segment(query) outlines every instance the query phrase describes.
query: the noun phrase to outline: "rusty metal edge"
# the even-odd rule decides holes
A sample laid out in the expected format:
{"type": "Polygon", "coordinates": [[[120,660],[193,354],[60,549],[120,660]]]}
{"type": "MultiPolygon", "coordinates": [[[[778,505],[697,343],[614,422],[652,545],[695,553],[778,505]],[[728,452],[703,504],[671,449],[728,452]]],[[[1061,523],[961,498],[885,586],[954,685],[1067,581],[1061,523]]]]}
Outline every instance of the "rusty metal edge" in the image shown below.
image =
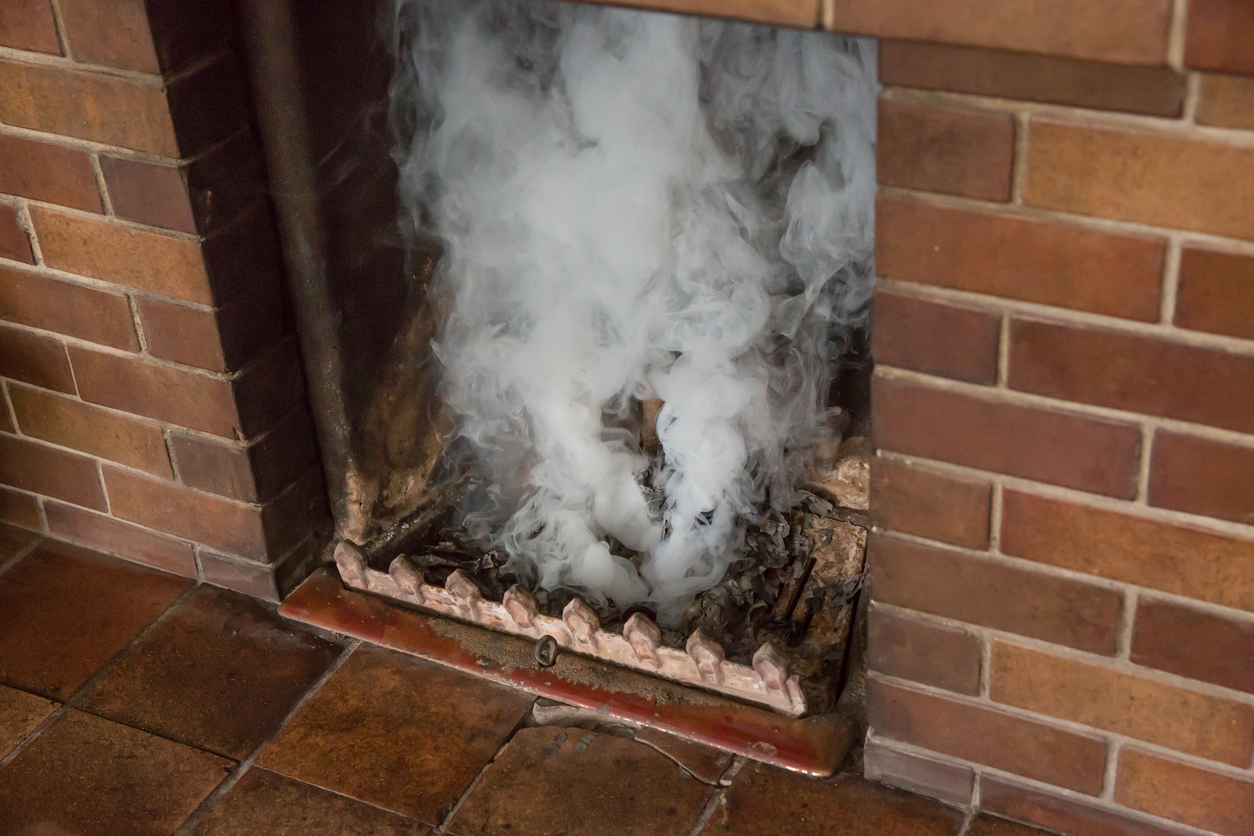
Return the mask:
{"type": "Polygon", "coordinates": [[[322,567],[292,592],[278,610],[285,617],[458,669],[469,674],[553,700],[605,713],[609,717],[657,729],[757,761],[817,777],[830,776],[851,748],[859,732],[858,724],[845,714],[795,719],[567,653],[555,667],[541,668],[532,661],[532,642],[446,618],[415,612],[345,586],[329,567],[322,567]]]}

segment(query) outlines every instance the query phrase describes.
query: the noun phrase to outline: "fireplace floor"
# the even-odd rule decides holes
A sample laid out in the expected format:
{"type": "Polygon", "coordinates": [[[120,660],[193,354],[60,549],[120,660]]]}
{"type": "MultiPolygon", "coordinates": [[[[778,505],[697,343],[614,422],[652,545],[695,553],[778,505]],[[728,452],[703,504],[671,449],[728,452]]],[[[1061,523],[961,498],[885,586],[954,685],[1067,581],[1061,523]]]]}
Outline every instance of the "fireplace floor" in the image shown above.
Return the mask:
{"type": "MultiPolygon", "coordinates": [[[[198,834],[414,834],[615,835],[930,834],[957,836],[967,824],[964,812],[845,774],[818,781],[649,730],[637,730],[424,660],[288,621],[265,603],[0,525],[0,835],[55,825],[58,833],[198,834]]],[[[980,815],[966,832],[986,836],[1024,836],[1041,832],[980,815]]]]}

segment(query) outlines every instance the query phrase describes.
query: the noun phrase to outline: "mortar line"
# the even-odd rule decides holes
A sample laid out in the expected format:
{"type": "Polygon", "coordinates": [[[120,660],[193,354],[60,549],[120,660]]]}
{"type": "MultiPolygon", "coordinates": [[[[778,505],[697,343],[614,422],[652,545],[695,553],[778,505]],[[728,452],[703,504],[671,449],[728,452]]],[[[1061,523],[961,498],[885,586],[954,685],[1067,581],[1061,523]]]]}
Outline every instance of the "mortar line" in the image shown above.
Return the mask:
{"type": "Polygon", "coordinates": [[[10,380],[6,378],[0,378],[0,404],[3,408],[13,429],[13,434],[18,437],[23,437],[24,435],[18,422],[16,414],[9,391],[9,384],[10,380]]]}
{"type": "MultiPolygon", "coordinates": [[[[29,265],[19,261],[12,261],[12,263],[29,269],[33,267],[44,267],[43,255],[33,225],[27,200],[23,199],[17,201],[13,204],[17,217],[19,225],[27,235],[32,251],[32,256],[35,260],[35,265],[29,265]]],[[[0,263],[9,263],[10,259],[1,259],[0,263]]]]}
{"type": "Polygon", "coordinates": [[[991,490],[989,517],[989,551],[996,554],[1000,554],[1002,520],[1004,505],[1004,484],[1002,478],[995,478],[991,484],[991,490]]]}
{"type": "Polygon", "coordinates": [[[1113,738],[1108,740],[1106,748],[1106,761],[1103,776],[1103,788],[1098,797],[1103,800],[1114,802],[1114,794],[1117,775],[1118,759],[1121,748],[1121,744],[1119,740],[1113,738]]]}
{"type": "Polygon", "coordinates": [[[1015,130],[1013,146],[1013,154],[1010,203],[1017,205],[1024,205],[1024,192],[1027,176],[1027,161],[1029,130],[1029,113],[1025,111],[1019,111],[1013,114],[1015,130]]]}
{"type": "Polygon", "coordinates": [[[264,749],[274,738],[278,736],[294,717],[334,674],[361,643],[361,640],[349,639],[341,652],[329,666],[296,702],[285,716],[275,732],[256,746],[252,752],[236,764],[227,775],[201,802],[183,822],[175,832],[174,836],[186,836],[199,822],[204,816],[239,780],[248,771],[264,749]]]}
{"type": "Polygon", "coordinates": [[[135,330],[140,349],[140,354],[151,356],[146,334],[143,327],[139,313],[136,298],[127,293],[126,298],[131,316],[133,326],[135,330]]]}
{"type": "Polygon", "coordinates": [[[1173,327],[1178,292],[1179,276],[1182,254],[1182,237],[1179,233],[1168,236],[1160,293],[1160,320],[1159,324],[1169,329],[1173,327]]]}
{"type": "Polygon", "coordinates": [[[1011,323],[1013,312],[1009,310],[1002,310],[999,326],[996,377],[996,388],[1009,390],[1008,382],[1010,369],[1010,341],[1011,323]]]}
{"type": "Polygon", "coordinates": [[[1129,587],[1125,594],[1116,644],[1117,649],[1116,658],[1133,664],[1130,658],[1131,646],[1136,612],[1138,608],[1139,594],[1137,587],[1129,587]]]}
{"type": "Polygon", "coordinates": [[[1136,504],[1148,506],[1148,493],[1152,462],[1152,451],[1155,434],[1154,426],[1144,422],[1140,427],[1141,435],[1135,496],[1131,501],[1136,504]]]}
{"type": "Polygon", "coordinates": [[[88,153],[89,160],[100,196],[105,217],[116,217],[111,196],[107,188],[105,179],[99,158],[99,152],[92,151],[88,153]]]}
{"type": "MultiPolygon", "coordinates": [[[[129,642],[112,656],[82,685],[59,705],[53,712],[14,749],[0,760],[0,769],[2,769],[33,743],[42,733],[71,709],[105,677],[109,674],[124,657],[150,634],[172,613],[184,603],[198,588],[197,584],[192,583],[164,610],[129,642]]],[[[46,699],[56,700],[36,694],[46,699]]]]}
{"type": "Polygon", "coordinates": [[[45,536],[41,533],[31,532],[36,535],[33,541],[20,549],[9,558],[0,564],[0,576],[2,576],[10,569],[31,553],[46,540],[45,536]]]}
{"type": "Polygon", "coordinates": [[[1202,72],[1189,72],[1186,77],[1185,97],[1183,103],[1182,118],[1186,123],[1196,125],[1196,119],[1197,109],[1200,102],[1201,92],[1202,72]]]}
{"type": "Polygon", "coordinates": [[[1172,0],[1171,8],[1168,23],[1166,64],[1179,72],[1183,67],[1185,40],[1185,31],[1187,20],[1187,0],[1172,0]]]}
{"type": "Polygon", "coordinates": [[[718,807],[724,800],[732,782],[747,762],[742,756],[735,756],[731,765],[722,777],[728,782],[727,786],[718,787],[713,791],[688,832],[687,836],[699,836],[706,827],[718,807]]]}
{"type": "Polygon", "coordinates": [[[478,787],[488,771],[509,745],[519,730],[525,727],[527,721],[535,704],[535,698],[532,698],[531,707],[522,716],[498,749],[477,774],[469,786],[456,800],[442,820],[433,828],[429,832],[429,836],[441,836],[446,833],[454,818],[464,804],[478,787]]]}
{"type": "MultiPolygon", "coordinates": [[[[74,62],[73,54],[70,46],[63,15],[60,5],[60,0],[49,0],[54,22],[54,28],[58,38],[61,55],[55,56],[56,58],[63,59],[70,62],[74,62]]],[[[24,56],[33,55],[39,55],[39,53],[28,53],[22,50],[5,50],[24,56]]]]}

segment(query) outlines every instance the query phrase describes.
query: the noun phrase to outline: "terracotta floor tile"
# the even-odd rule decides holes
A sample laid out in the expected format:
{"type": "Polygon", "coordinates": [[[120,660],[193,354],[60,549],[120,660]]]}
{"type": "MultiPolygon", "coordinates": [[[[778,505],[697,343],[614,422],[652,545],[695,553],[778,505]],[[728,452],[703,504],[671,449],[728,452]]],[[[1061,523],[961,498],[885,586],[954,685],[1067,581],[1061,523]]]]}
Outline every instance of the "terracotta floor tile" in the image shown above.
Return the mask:
{"type": "Polygon", "coordinates": [[[56,704],[35,695],[0,685],[0,759],[8,754],[56,708],[56,704]]]}
{"type": "Polygon", "coordinates": [[[456,836],[495,836],[509,834],[532,834],[548,836],[620,836],[627,833],[654,836],[686,836],[714,788],[691,777],[668,758],[649,747],[634,741],[575,728],[540,727],[524,729],[516,734],[453,819],[449,831],[456,836]]]}
{"type": "Polygon", "coordinates": [[[59,836],[169,836],[223,778],[232,764],[221,758],[91,715],[71,710],[55,722],[0,772],[0,836],[51,834],[59,836]]]}
{"type": "Polygon", "coordinates": [[[479,680],[438,665],[374,647],[364,646],[355,651],[262,753],[257,764],[303,781],[435,824],[495,754],[527,712],[532,700],[526,694],[479,680]]]}
{"type": "Polygon", "coordinates": [[[1050,832],[1002,818],[981,814],[973,820],[967,832],[967,836],[1049,836],[1050,832]]]}
{"type": "Polygon", "coordinates": [[[933,801],[847,775],[832,779],[816,780],[760,764],[747,764],[737,775],[732,786],[703,831],[701,836],[831,836],[956,836],[963,819],[963,813],[933,801]]]}
{"type": "Polygon", "coordinates": [[[730,766],[733,758],[729,753],[715,749],[648,727],[644,727],[635,732],[634,739],[658,750],[669,757],[683,767],[699,780],[716,785],[730,766]]]}
{"type": "Polygon", "coordinates": [[[40,534],[6,524],[0,523],[0,566],[40,537],[40,534]]]}
{"type": "Polygon", "coordinates": [[[104,556],[78,547],[46,540],[0,577],[0,681],[59,700],[68,697],[160,614],[190,585],[191,581],[104,556]]]}
{"type": "Polygon", "coordinates": [[[86,696],[79,707],[167,737],[240,760],[274,734],[298,700],[341,652],[341,648],[278,616],[270,607],[240,594],[202,585],[124,656],[86,696]]]}
{"type": "Polygon", "coordinates": [[[261,768],[251,768],[192,830],[192,836],[416,836],[427,833],[430,828],[411,819],[326,791],[261,768]]]}

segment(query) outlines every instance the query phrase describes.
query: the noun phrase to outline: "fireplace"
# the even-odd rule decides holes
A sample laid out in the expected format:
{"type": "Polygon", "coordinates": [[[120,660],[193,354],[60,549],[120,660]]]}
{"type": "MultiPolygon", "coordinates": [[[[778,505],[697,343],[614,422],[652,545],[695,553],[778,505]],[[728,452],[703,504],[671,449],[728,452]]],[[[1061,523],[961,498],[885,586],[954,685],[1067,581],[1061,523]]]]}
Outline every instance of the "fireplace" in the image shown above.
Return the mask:
{"type": "MultiPolygon", "coordinates": [[[[681,3],[667,8],[880,38],[876,290],[871,331],[870,506],[818,517],[870,531],[865,594],[867,774],[889,783],[1073,833],[1240,831],[1254,795],[1251,565],[1254,561],[1254,432],[1249,405],[1254,385],[1254,233],[1249,216],[1253,96],[1249,5],[1235,0],[1151,0],[1022,8],[1002,16],[961,3],[681,3]]],[[[214,2],[191,22],[166,0],[135,1],[102,21],[86,3],[26,3],[0,17],[0,147],[0,520],[275,600],[286,594],[344,539],[361,548],[344,566],[405,595],[442,595],[449,610],[482,605],[518,624],[530,611],[422,565],[423,578],[386,571],[439,521],[434,494],[449,417],[436,409],[431,365],[418,361],[439,325],[415,279],[432,267],[398,236],[385,91],[393,69],[371,8],[319,2],[276,28],[276,4],[214,2]],[[322,291],[324,320],[308,315],[322,291]]],[[[753,666],[754,648],[731,664],[779,683],[778,668],[753,666]]],[[[867,370],[853,362],[846,392],[867,370]]],[[[596,615],[612,637],[625,627],[596,615]]],[[[636,659],[653,645],[620,647],[636,659]]]]}

